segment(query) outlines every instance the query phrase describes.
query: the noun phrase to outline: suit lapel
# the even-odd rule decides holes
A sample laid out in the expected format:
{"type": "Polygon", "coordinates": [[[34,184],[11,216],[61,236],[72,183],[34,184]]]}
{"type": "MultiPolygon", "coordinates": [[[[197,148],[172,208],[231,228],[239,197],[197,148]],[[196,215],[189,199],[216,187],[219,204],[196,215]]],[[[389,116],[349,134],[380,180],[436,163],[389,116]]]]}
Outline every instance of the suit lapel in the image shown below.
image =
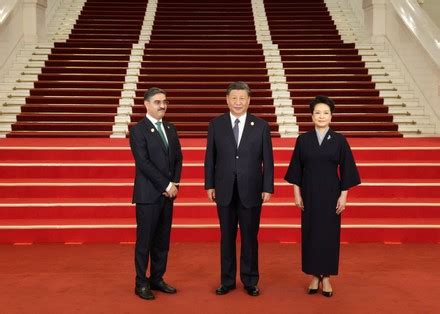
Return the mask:
{"type": "Polygon", "coordinates": [[[330,144],[334,137],[334,133],[332,129],[330,127],[323,140],[323,141],[322,145],[326,144],[324,145],[330,144]]]}
{"type": "Polygon", "coordinates": [[[228,113],[224,114],[224,125],[225,131],[233,147],[237,148],[236,142],[235,139],[233,132],[232,127],[230,116],[230,115],[229,111],[228,113]]]}
{"type": "Polygon", "coordinates": [[[255,123],[253,118],[254,118],[251,114],[247,113],[246,118],[244,129],[243,128],[243,133],[241,138],[239,147],[246,143],[246,139],[249,137],[252,132],[252,128],[254,127],[255,123]]]}
{"type": "Polygon", "coordinates": [[[156,139],[156,140],[162,148],[164,151],[164,152],[168,154],[168,151],[161,137],[156,128],[151,121],[147,118],[145,118],[145,122],[147,126],[147,131],[150,135],[151,133],[151,137],[156,139]]]}

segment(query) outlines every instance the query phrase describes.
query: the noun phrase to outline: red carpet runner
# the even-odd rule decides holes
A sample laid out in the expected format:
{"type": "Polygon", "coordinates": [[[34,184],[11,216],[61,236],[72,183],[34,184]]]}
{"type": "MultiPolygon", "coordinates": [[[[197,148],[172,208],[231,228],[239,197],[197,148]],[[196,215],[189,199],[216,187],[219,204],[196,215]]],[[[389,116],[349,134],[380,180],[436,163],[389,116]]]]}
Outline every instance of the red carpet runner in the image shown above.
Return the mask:
{"type": "Polygon", "coordinates": [[[142,25],[147,4],[146,0],[127,0],[122,2],[115,0],[87,0],[75,25],[66,42],[57,42],[43,68],[38,80],[26,100],[26,105],[22,106],[22,114],[17,116],[17,123],[12,124],[12,131],[7,137],[109,137],[112,132],[112,128],[119,103],[133,43],[137,43],[142,25]]]}
{"type": "MultiPolygon", "coordinates": [[[[252,3],[248,0],[207,1],[203,0],[158,0],[150,41],[145,46],[130,126],[144,116],[142,93],[150,86],[160,86],[169,92],[170,103],[168,119],[175,123],[182,137],[205,137],[209,120],[225,110],[224,90],[230,81],[243,80],[249,83],[253,91],[250,111],[268,121],[274,137],[279,135],[268,72],[262,47],[257,41],[252,3]]],[[[114,0],[88,0],[66,42],[56,43],[19,115],[7,137],[109,137],[112,132],[133,44],[138,42],[147,6],[147,0],[118,1],[114,0]]],[[[265,7],[272,39],[279,47],[300,133],[312,128],[306,104],[318,93],[332,96],[337,104],[333,128],[350,136],[401,137],[370,75],[353,44],[342,41],[323,0],[303,1],[265,0],[265,7]]]]}
{"type": "Polygon", "coordinates": [[[231,0],[223,1],[189,0],[185,1],[171,0],[159,0],[155,20],[150,42],[146,45],[137,94],[132,121],[137,123],[145,114],[142,95],[147,88],[157,86],[166,89],[170,103],[167,116],[169,121],[174,122],[181,137],[205,137],[209,121],[227,109],[225,99],[225,90],[230,82],[240,80],[248,82],[253,90],[251,112],[269,122],[273,136],[278,136],[278,127],[262,47],[257,43],[251,2],[247,0],[231,0]]]}
{"type": "MultiPolygon", "coordinates": [[[[69,139],[8,139],[0,141],[1,162],[0,171],[0,243],[29,242],[117,242],[134,241],[135,235],[134,207],[130,204],[134,171],[132,159],[127,140],[69,139]]],[[[440,242],[440,139],[416,138],[412,139],[350,139],[361,174],[363,183],[349,192],[349,203],[343,219],[342,241],[354,242],[440,242]]],[[[205,139],[183,139],[184,165],[182,182],[174,213],[174,228],[172,234],[174,241],[210,241],[218,239],[218,223],[214,204],[209,202],[203,189],[203,163],[205,139]]],[[[270,203],[263,207],[260,236],[261,241],[299,241],[299,210],[293,206],[293,190],[282,179],[294,145],[294,139],[274,139],[274,151],[276,166],[276,183],[275,194],[270,203]]]]}
{"type": "Polygon", "coordinates": [[[300,133],[313,128],[308,107],[309,100],[317,95],[326,95],[331,97],[337,102],[336,111],[332,120],[332,129],[343,132],[346,136],[367,137],[398,137],[402,136],[398,131],[397,126],[379,94],[366,67],[353,43],[344,43],[341,38],[323,0],[264,0],[265,8],[273,42],[279,46],[300,133]]]}

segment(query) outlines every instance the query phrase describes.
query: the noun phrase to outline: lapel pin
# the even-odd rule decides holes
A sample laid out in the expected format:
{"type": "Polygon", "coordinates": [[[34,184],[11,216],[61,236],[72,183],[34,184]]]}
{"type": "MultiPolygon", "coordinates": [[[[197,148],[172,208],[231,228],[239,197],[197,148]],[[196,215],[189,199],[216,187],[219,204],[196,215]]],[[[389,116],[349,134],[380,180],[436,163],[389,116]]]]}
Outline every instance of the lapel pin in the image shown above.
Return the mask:
{"type": "Polygon", "coordinates": [[[329,135],[328,134],[327,140],[330,140],[331,136],[329,135]]]}
{"type": "Polygon", "coordinates": [[[151,128],[151,130],[150,130],[153,134],[155,132],[154,128],[151,128]]]}
{"type": "Polygon", "coordinates": [[[255,123],[253,121],[250,123],[252,127],[253,126],[254,126],[255,123]]]}
{"type": "Polygon", "coordinates": [[[167,126],[168,129],[170,129],[170,126],[167,126]]]}

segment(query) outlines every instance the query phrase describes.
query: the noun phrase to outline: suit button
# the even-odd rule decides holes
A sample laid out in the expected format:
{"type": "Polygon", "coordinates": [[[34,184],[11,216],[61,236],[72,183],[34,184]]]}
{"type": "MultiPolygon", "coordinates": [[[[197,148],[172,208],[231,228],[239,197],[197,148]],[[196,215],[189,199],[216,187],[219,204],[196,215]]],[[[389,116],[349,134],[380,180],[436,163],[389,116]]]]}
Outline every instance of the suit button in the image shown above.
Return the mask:
{"type": "Polygon", "coordinates": [[[239,156],[236,156],[236,159],[239,159],[239,156]]]}

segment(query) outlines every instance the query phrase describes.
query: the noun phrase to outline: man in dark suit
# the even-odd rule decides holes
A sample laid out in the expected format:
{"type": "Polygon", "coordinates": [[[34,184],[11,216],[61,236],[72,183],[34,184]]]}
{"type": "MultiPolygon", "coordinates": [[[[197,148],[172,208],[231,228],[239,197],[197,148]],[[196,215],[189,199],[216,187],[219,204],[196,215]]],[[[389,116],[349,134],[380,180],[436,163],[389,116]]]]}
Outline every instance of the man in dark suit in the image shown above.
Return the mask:
{"type": "Polygon", "coordinates": [[[250,296],[258,296],[260,291],[257,285],[259,279],[258,260],[258,235],[262,202],[267,202],[274,190],[274,169],[272,145],[269,126],[267,122],[248,113],[251,90],[247,84],[239,81],[230,84],[226,92],[226,101],[230,111],[212,120],[209,125],[207,147],[205,159],[205,188],[210,199],[216,202],[221,232],[221,284],[215,293],[222,296],[236,287],[236,244],[237,226],[240,225],[241,245],[240,270],[240,277],[246,291],[250,296]]]}
{"type": "Polygon", "coordinates": [[[163,121],[168,103],[165,90],[154,87],[146,91],[144,97],[144,103],[147,110],[147,116],[130,129],[130,142],[131,150],[135,160],[136,174],[134,186],[133,201],[136,205],[137,235],[135,249],[135,257],[136,279],[135,294],[144,299],[151,300],[155,298],[151,290],[157,290],[167,293],[176,293],[176,289],[165,282],[163,276],[166,270],[168,252],[169,250],[173,203],[178,191],[177,187],[180,180],[182,165],[182,156],[181,147],[176,130],[173,124],[163,121]],[[150,261],[150,279],[145,275],[150,261]]]}

